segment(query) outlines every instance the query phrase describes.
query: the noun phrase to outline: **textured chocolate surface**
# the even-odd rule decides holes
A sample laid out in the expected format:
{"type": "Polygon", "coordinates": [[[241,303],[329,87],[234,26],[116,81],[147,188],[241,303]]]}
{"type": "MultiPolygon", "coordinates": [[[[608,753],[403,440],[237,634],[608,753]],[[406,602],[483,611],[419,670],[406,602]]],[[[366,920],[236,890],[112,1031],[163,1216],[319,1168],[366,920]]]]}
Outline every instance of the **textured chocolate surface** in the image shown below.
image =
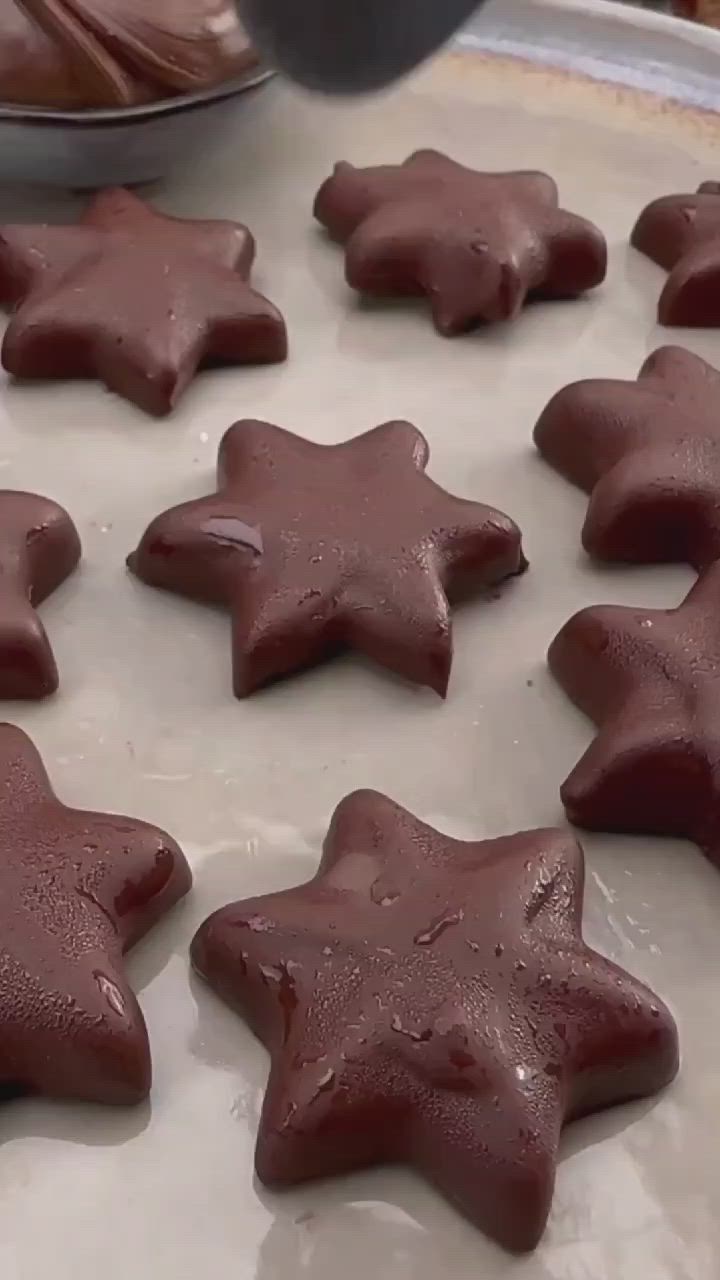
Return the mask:
{"type": "Polygon", "coordinates": [[[151,1081],[150,1051],[143,1016],[123,971],[122,956],[190,888],[190,871],[179,848],[164,832],[132,818],[70,809],[57,801],[36,748],[20,729],[4,724],[0,729],[0,1092],[4,1098],[27,1093],[108,1103],[134,1103],[147,1095],[151,1081]]]}
{"type": "Polygon", "coordinates": [[[681,194],[662,197],[652,202],[642,211],[631,235],[631,244],[670,273],[658,302],[658,322],[670,326],[720,327],[720,183],[711,181],[701,184],[696,194],[681,194]]]}
{"type": "Polygon", "coordinates": [[[166,511],[150,524],[128,564],[143,581],[196,599],[230,606],[233,620],[233,686],[240,698],[263,684],[320,661],[341,649],[354,648],[406,678],[445,694],[452,662],[452,636],[448,603],[526,569],[518,527],[500,511],[447,494],[424,474],[430,451],[422,434],[408,422],[390,422],[337,445],[319,445],[265,422],[245,420],[229,428],[218,451],[218,492],[166,511]]]}
{"type": "Polygon", "coordinates": [[[238,75],[254,65],[257,60],[240,25],[233,0],[115,0],[4,0],[0,22],[0,102],[68,109],[123,107],[204,89],[238,75]]]}
{"type": "Polygon", "coordinates": [[[426,295],[439,333],[455,335],[484,322],[512,319],[529,297],[566,298],[575,296],[601,283],[606,273],[606,243],[600,231],[589,222],[559,208],[556,182],[542,172],[483,173],[467,168],[434,150],[417,151],[402,164],[360,169],[341,162],[317,193],[313,212],[333,238],[345,244],[347,284],[361,292],[383,296],[426,295]]]}
{"type": "Polygon", "coordinates": [[[615,606],[585,608],[568,621],[552,643],[548,657],[551,671],[569,696],[599,727],[599,733],[562,787],[562,797],[569,819],[583,828],[685,837],[697,843],[714,863],[720,862],[720,681],[720,561],[703,573],[678,609],[646,610],[615,606]]]}
{"type": "Polygon", "coordinates": [[[644,363],[636,382],[595,379],[576,383],[558,392],[543,411],[535,429],[534,440],[543,457],[565,477],[591,494],[582,535],[583,545],[590,554],[602,559],[632,562],[688,562],[698,569],[720,557],[720,372],[695,355],[675,346],[656,350],[644,363]]]}
{"type": "Polygon", "coordinates": [[[286,325],[276,308],[247,284],[255,252],[254,238],[243,224],[226,221],[193,221],[166,216],[124,189],[107,189],[94,199],[77,225],[0,225],[0,303],[15,307],[2,344],[2,364],[12,374],[22,379],[95,378],[151,414],[163,415],[171,411],[201,366],[208,364],[243,364],[282,361],[287,353],[286,325]]]}
{"type": "Polygon", "coordinates": [[[668,1010],[640,983],[586,946],[581,934],[584,869],[582,851],[569,832],[545,830],[467,844],[440,834],[377,792],[359,791],[345,798],[334,813],[317,876],[305,885],[226,906],[203,923],[192,945],[193,966],[249,1024],[271,1053],[271,1065],[255,1155],[258,1176],[275,1187],[375,1164],[401,1161],[415,1166],[476,1224],[510,1250],[532,1249],[541,1236],[550,1209],[560,1131],[565,1122],[581,1114],[658,1091],[676,1075],[678,1054],[676,1030],[668,1010]]]}
{"type": "Polygon", "coordinates": [[[71,518],[63,508],[42,496],[11,490],[0,490],[0,699],[43,698],[58,688],[58,672],[48,638],[35,608],[67,578],[77,565],[81,553],[80,540],[71,518]]]}

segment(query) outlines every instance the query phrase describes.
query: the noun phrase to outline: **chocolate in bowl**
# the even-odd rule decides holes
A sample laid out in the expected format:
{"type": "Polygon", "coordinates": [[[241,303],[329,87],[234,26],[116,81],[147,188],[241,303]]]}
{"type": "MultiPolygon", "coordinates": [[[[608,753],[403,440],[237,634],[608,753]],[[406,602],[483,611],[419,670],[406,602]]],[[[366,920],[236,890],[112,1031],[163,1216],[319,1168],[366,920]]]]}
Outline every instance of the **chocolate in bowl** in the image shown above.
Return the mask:
{"type": "Polygon", "coordinates": [[[211,88],[242,75],[259,62],[241,26],[232,0],[154,0],[151,6],[144,0],[7,0],[0,24],[0,102],[63,109],[126,107],[211,88]]]}
{"type": "Polygon", "coordinates": [[[180,164],[186,165],[198,149],[221,136],[229,122],[234,124],[239,94],[267,79],[271,70],[259,60],[239,22],[231,0],[132,0],[6,0],[0,20],[0,182],[38,183],[82,188],[153,181],[180,164]]]}

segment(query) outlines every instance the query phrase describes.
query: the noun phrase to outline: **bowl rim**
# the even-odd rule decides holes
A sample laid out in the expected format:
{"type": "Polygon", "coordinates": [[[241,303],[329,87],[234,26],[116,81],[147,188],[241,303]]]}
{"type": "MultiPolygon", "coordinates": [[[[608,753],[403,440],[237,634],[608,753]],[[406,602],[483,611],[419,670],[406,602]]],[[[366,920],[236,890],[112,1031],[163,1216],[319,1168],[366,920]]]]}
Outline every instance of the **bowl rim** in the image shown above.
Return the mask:
{"type": "Polygon", "coordinates": [[[260,86],[276,73],[264,62],[260,61],[244,73],[210,88],[129,107],[92,108],[68,110],[0,102],[0,123],[9,122],[31,126],[40,125],[46,127],[90,129],[112,125],[132,125],[191,111],[222,101],[260,86]]]}

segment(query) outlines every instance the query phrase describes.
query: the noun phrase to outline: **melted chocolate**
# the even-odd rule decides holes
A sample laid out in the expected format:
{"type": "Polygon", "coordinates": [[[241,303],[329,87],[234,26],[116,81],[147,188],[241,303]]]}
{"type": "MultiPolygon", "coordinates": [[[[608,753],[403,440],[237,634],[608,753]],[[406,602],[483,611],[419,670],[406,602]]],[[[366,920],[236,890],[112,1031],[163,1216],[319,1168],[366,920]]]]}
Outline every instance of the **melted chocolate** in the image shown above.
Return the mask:
{"type": "Polygon", "coordinates": [[[180,849],[165,833],[142,822],[124,817],[67,808],[55,798],[37,749],[19,728],[0,725],[0,1089],[5,1098],[22,1093],[109,1103],[134,1103],[147,1096],[151,1081],[150,1051],[143,1016],[123,971],[122,956],[190,888],[191,874],[180,849]]]}
{"type": "Polygon", "coordinates": [[[231,426],[220,445],[217,493],[166,511],[152,522],[128,564],[144,582],[199,600],[230,606],[233,617],[233,685],[239,698],[262,685],[320,661],[341,649],[354,648],[406,678],[445,694],[451,668],[452,640],[448,602],[525,570],[519,530],[508,517],[491,508],[450,496],[424,474],[430,451],[421,433],[408,422],[390,422],[338,445],[319,445],[264,422],[249,420],[231,426]]]}
{"type": "Polygon", "coordinates": [[[702,184],[695,195],[683,194],[666,196],[654,201],[643,210],[631,234],[631,244],[670,273],[658,303],[658,322],[668,326],[720,327],[720,183],[711,181],[702,184]]]}
{"type": "Polygon", "coordinates": [[[238,21],[234,0],[103,0],[5,0],[0,27],[0,102],[70,109],[122,107],[204,89],[243,73],[258,61],[238,21]]]}
{"type": "Polygon", "coordinates": [[[476,1224],[510,1250],[528,1250],[538,1243],[550,1210],[560,1131],[565,1122],[590,1111],[654,1093],[674,1078],[678,1063],[677,1032],[670,1013],[644,986],[583,943],[581,929],[584,872],[582,850],[568,832],[545,830],[467,844],[440,834],[380,794],[363,790],[345,798],[334,813],[317,876],[305,885],[224,907],[202,925],[192,944],[192,963],[223,999],[241,1014],[271,1053],[271,1067],[256,1149],[257,1175],[269,1186],[282,1186],[384,1162],[413,1164],[476,1224]]]}
{"type": "Polygon", "coordinates": [[[58,687],[58,672],[50,644],[35,608],[55,590],[75,569],[81,554],[80,540],[72,520],[64,509],[46,498],[24,492],[0,490],[0,699],[41,698],[53,693],[58,687]]]}
{"type": "Polygon", "coordinates": [[[584,610],[572,617],[552,643],[547,657],[552,672],[571,699],[600,727],[598,735],[561,788],[561,794],[569,819],[580,826],[599,830],[684,837],[696,842],[713,862],[720,864],[720,739],[717,732],[720,683],[720,561],[700,576],[683,603],[674,610],[651,610],[605,605],[584,610]]]}
{"type": "Polygon", "coordinates": [[[588,380],[566,387],[551,399],[536,425],[534,436],[539,451],[562,475],[591,494],[582,535],[583,546],[592,555],[602,559],[630,562],[687,561],[697,569],[720,557],[720,372],[692,353],[674,346],[655,351],[644,364],[636,381],[588,380]]]}
{"type": "Polygon", "coordinates": [[[96,196],[77,225],[0,225],[0,303],[15,307],[2,343],[2,364],[12,374],[21,379],[95,378],[151,414],[170,413],[200,367],[209,364],[244,364],[282,361],[288,352],[285,324],[277,308],[248,285],[255,249],[253,237],[244,225],[227,221],[192,221],[163,215],[128,191],[110,188],[96,196]]]}
{"type": "Polygon", "coordinates": [[[359,291],[380,296],[426,295],[437,330],[446,335],[461,333],[481,323],[514,318],[528,297],[568,298],[594,287],[605,278],[607,252],[604,237],[594,225],[559,208],[555,181],[543,173],[481,173],[463,166],[436,151],[424,150],[413,154],[402,164],[360,169],[341,162],[317,193],[314,215],[335,239],[346,245],[346,282],[359,291]]]}

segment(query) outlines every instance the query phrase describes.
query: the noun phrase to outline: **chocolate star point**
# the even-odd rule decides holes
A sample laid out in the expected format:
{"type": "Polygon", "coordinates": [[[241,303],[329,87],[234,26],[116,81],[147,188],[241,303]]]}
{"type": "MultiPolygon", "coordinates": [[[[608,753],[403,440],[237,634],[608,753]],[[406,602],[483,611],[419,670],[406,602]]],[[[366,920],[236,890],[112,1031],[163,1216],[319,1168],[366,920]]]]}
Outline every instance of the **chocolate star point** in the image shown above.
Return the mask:
{"type": "Polygon", "coordinates": [[[560,1130],[572,1117],[662,1089],[674,1076],[678,1065],[677,1034],[670,1014],[644,986],[585,945],[581,933],[584,868],[581,848],[566,831],[533,831],[493,840],[462,842],[441,834],[380,794],[361,790],[345,798],[334,812],[317,875],[305,885],[223,907],[202,925],[192,945],[193,966],[246,1021],[270,1052],[271,1063],[256,1152],[258,1176],[271,1185],[286,1185],[385,1162],[412,1164],[478,1226],[510,1250],[524,1251],[538,1243],[550,1210],[560,1130]]]}
{"type": "Polygon", "coordinates": [[[631,244],[670,273],[661,293],[658,306],[658,322],[670,326],[717,327],[720,323],[720,183],[707,182],[700,185],[696,194],[681,194],[662,197],[652,202],[642,212],[631,234],[631,244]]]}
{"type": "Polygon", "coordinates": [[[699,845],[712,861],[720,863],[720,736],[717,730],[719,703],[717,672],[720,662],[720,561],[702,574],[682,604],[672,610],[643,610],[617,606],[590,607],[573,616],[551,644],[548,659],[551,670],[572,701],[598,725],[598,734],[562,787],[561,795],[571,822],[592,829],[687,838],[699,845]]]}
{"type": "Polygon", "coordinates": [[[346,249],[346,276],[348,284],[359,291],[382,296],[426,295],[437,330],[446,336],[461,333],[481,323],[514,318],[529,296],[569,298],[596,286],[605,278],[607,253],[604,237],[591,223],[559,208],[556,183],[544,173],[482,173],[468,168],[433,150],[417,151],[402,164],[360,169],[341,162],[317,193],[313,214],[346,249]]]}
{"type": "Polygon", "coordinates": [[[122,956],[190,887],[191,874],[180,849],[164,832],[132,818],[70,809],[56,799],[39,755],[28,737],[15,726],[1,725],[0,736],[0,1092],[4,1098],[26,1093],[108,1103],[134,1103],[144,1098],[150,1089],[151,1065],[147,1033],[140,1008],[123,972],[122,956]]]}
{"type": "Polygon", "coordinates": [[[161,416],[171,411],[201,366],[211,363],[234,364],[274,362],[286,358],[287,344],[284,322],[276,308],[247,284],[256,246],[250,233],[242,224],[219,221],[191,221],[166,216],[123,189],[100,192],[75,226],[0,226],[0,302],[15,307],[2,346],[2,365],[17,378],[95,378],[148,412],[161,416]]]}
{"type": "Polygon", "coordinates": [[[565,477],[591,494],[582,535],[583,547],[596,558],[632,562],[687,561],[697,569],[720,557],[720,373],[696,355],[675,346],[656,350],[644,364],[636,382],[616,380],[589,380],[568,386],[552,397],[535,427],[534,440],[543,457],[565,477]]]}
{"type": "Polygon", "coordinates": [[[421,433],[408,422],[391,422],[336,445],[319,445],[267,423],[248,419],[229,428],[219,450],[217,493],[165,512],[152,522],[128,564],[144,582],[201,600],[230,606],[233,620],[233,684],[239,698],[270,681],[319,662],[342,649],[355,649],[409,679],[445,694],[452,660],[452,637],[448,603],[526,569],[517,526],[497,510],[447,494],[424,473],[430,451],[421,433]]]}
{"type": "Polygon", "coordinates": [[[34,699],[48,696],[58,688],[58,671],[49,641],[35,608],[55,590],[76,568],[81,553],[79,537],[71,518],[62,507],[44,497],[19,491],[0,490],[0,699],[34,699]]]}

